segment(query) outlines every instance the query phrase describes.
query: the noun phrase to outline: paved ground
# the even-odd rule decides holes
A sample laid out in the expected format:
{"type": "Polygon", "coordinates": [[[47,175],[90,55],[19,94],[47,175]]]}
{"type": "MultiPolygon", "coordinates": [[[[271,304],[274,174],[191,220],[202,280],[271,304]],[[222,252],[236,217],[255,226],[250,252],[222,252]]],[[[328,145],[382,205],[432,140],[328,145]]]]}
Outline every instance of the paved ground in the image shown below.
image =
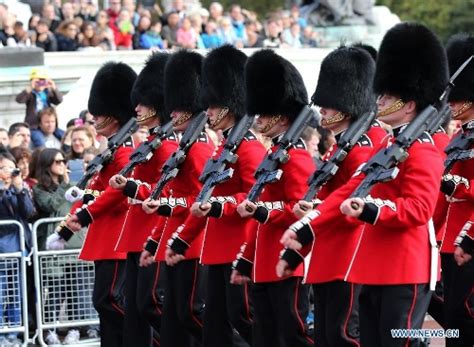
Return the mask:
{"type": "MultiPolygon", "coordinates": [[[[440,329],[441,327],[431,316],[427,316],[423,325],[423,328],[430,329],[440,329]]],[[[430,345],[430,347],[438,347],[445,346],[445,339],[439,338],[437,339],[432,339],[430,345]]]]}

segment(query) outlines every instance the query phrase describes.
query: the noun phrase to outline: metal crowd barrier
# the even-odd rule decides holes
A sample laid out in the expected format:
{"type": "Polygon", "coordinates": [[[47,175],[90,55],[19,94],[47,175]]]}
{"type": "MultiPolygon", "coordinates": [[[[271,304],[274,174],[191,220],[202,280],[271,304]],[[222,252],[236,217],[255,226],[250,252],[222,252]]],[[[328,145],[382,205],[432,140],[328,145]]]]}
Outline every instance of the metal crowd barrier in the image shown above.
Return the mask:
{"type": "Polygon", "coordinates": [[[26,251],[25,240],[25,231],[23,225],[15,220],[4,220],[0,222],[0,226],[11,225],[18,228],[20,242],[19,247],[20,251],[8,253],[0,253],[0,335],[6,335],[12,333],[17,333],[23,335],[23,341],[22,345],[26,346],[29,341],[28,330],[27,286],[26,281],[26,262],[29,261],[29,256],[26,251]]]}
{"type": "MultiPolygon", "coordinates": [[[[37,336],[40,346],[47,346],[43,336],[46,330],[55,330],[59,328],[63,328],[91,326],[99,324],[98,315],[92,304],[92,294],[95,276],[93,263],[84,261],[78,259],[80,249],[53,251],[39,251],[37,233],[39,225],[62,221],[64,217],[40,219],[34,223],[32,231],[33,235],[33,258],[36,295],[37,336]]],[[[99,339],[87,339],[87,346],[95,345],[99,339]]]]}

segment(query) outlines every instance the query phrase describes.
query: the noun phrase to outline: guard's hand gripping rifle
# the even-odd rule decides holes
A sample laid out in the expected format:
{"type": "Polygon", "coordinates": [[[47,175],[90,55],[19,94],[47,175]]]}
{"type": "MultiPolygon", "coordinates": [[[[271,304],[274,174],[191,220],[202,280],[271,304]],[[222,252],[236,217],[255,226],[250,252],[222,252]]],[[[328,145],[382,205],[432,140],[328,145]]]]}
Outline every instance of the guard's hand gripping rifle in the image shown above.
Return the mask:
{"type": "Polygon", "coordinates": [[[188,151],[192,145],[200,136],[206,124],[208,117],[205,111],[202,111],[201,113],[194,117],[190,124],[189,124],[180,141],[178,149],[170,156],[164,164],[161,170],[161,176],[150,196],[151,200],[156,200],[161,195],[163,190],[167,183],[176,177],[182,164],[186,158],[188,151]]]}
{"type": "Polygon", "coordinates": [[[154,133],[156,136],[150,141],[146,141],[141,143],[138,148],[136,148],[129,158],[129,161],[126,166],[122,168],[118,175],[123,176],[128,176],[136,166],[151,159],[153,155],[155,150],[161,146],[163,140],[169,136],[170,136],[173,130],[173,125],[171,121],[155,129],[154,133]]]}
{"type": "Polygon", "coordinates": [[[458,136],[446,147],[445,152],[447,154],[447,158],[445,161],[445,170],[444,174],[448,174],[453,165],[458,161],[466,160],[474,158],[474,149],[470,149],[474,141],[474,129],[470,129],[459,136],[458,136]]]}
{"type": "Polygon", "coordinates": [[[66,199],[73,202],[82,198],[82,194],[88,182],[96,173],[100,172],[105,165],[111,161],[118,148],[123,145],[126,140],[139,128],[135,118],[131,118],[127,123],[123,125],[120,129],[108,142],[107,148],[103,152],[98,155],[89,163],[87,168],[81,179],[77,182],[76,186],[72,187],[65,193],[66,199]]]}
{"type": "Polygon", "coordinates": [[[209,159],[207,162],[199,179],[203,184],[202,188],[195,201],[203,204],[207,202],[211,196],[215,186],[231,178],[234,170],[231,168],[227,168],[228,164],[235,163],[239,157],[235,153],[247,133],[252,125],[254,120],[254,116],[245,115],[232,129],[223,147],[222,151],[217,159],[209,159]]]}
{"type": "Polygon", "coordinates": [[[337,149],[330,159],[322,164],[322,166],[317,169],[308,180],[308,188],[303,200],[309,202],[317,196],[323,185],[327,183],[336,174],[339,169],[340,165],[360,138],[369,129],[376,116],[376,111],[370,111],[353,122],[341,136],[337,144],[337,149]]]}
{"type": "MultiPolygon", "coordinates": [[[[458,76],[470,62],[474,56],[470,56],[453,75],[435,106],[429,105],[417,115],[395,139],[395,141],[391,146],[376,153],[365,165],[361,171],[367,175],[350,197],[356,197],[363,198],[367,196],[373,187],[378,183],[392,180],[398,175],[399,169],[397,165],[405,160],[408,156],[408,150],[413,143],[425,132],[432,134],[439,128],[439,118],[446,117],[447,99],[450,90],[455,86],[454,81],[458,76]],[[429,127],[436,127],[434,129],[429,127]]],[[[353,203],[353,209],[359,208],[358,204],[353,203]]]]}
{"type": "Polygon", "coordinates": [[[259,166],[254,174],[256,181],[250,190],[246,199],[252,202],[256,202],[266,185],[280,179],[283,172],[279,168],[280,164],[288,163],[289,157],[288,151],[291,146],[296,144],[310,120],[314,118],[320,118],[316,111],[306,104],[303,108],[295,120],[277,143],[277,148],[275,152],[267,154],[263,161],[259,166]]]}

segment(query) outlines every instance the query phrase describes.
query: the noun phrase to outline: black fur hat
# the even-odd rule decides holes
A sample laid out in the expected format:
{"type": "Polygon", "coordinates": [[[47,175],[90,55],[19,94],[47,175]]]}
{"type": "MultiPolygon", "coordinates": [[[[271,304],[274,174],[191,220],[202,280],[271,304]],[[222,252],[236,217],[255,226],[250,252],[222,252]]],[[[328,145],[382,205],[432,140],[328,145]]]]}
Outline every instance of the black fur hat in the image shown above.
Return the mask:
{"type": "Polygon", "coordinates": [[[376,70],[374,82],[374,89],[377,94],[389,94],[398,96],[405,101],[415,101],[418,111],[435,102],[441,95],[448,82],[448,67],[446,53],[439,40],[433,32],[422,24],[414,23],[400,23],[392,28],[385,34],[380,47],[376,65],[376,70]]]}
{"type": "Polygon", "coordinates": [[[373,79],[375,71],[375,62],[368,52],[360,48],[348,47],[342,46],[331,52],[323,61],[321,65],[317,86],[312,98],[313,103],[319,106],[333,109],[358,117],[375,108],[375,96],[373,92],[373,79]]]}
{"type": "Polygon", "coordinates": [[[182,111],[196,113],[203,109],[200,101],[201,79],[201,68],[203,57],[198,53],[182,49],[170,56],[165,67],[165,73],[164,78],[165,84],[165,106],[170,112],[177,111],[182,111]]]}
{"type": "Polygon", "coordinates": [[[245,68],[246,90],[246,98],[247,112],[250,114],[284,115],[292,119],[296,118],[303,106],[308,104],[308,95],[302,78],[295,66],[272,50],[268,49],[263,49],[253,54],[247,61],[245,68]]]}
{"type": "Polygon", "coordinates": [[[377,50],[373,46],[360,42],[352,45],[353,47],[365,50],[367,52],[368,52],[375,62],[377,60],[377,56],[378,54],[377,50]]]}
{"type": "Polygon", "coordinates": [[[144,67],[138,76],[134,84],[131,95],[132,104],[135,106],[139,104],[153,108],[157,113],[162,125],[170,120],[169,112],[165,109],[164,96],[165,92],[164,87],[164,73],[165,65],[170,55],[167,53],[153,53],[147,60],[144,67]]]}
{"type": "MultiPolygon", "coordinates": [[[[446,48],[449,64],[450,75],[454,74],[459,67],[472,55],[474,55],[474,36],[464,33],[453,35],[449,40],[446,48]]],[[[455,86],[452,89],[449,96],[449,101],[474,101],[474,62],[471,62],[457,78],[454,82],[455,86]]]]}
{"type": "Polygon", "coordinates": [[[129,119],[135,116],[134,106],[132,104],[130,98],[131,91],[137,75],[131,67],[123,63],[109,62],[101,67],[95,76],[91,88],[88,103],[88,109],[91,114],[98,116],[102,115],[107,116],[111,116],[117,119],[121,125],[125,124],[129,119]]]}
{"type": "Polygon", "coordinates": [[[244,53],[230,45],[224,45],[209,52],[203,62],[202,69],[202,104],[208,106],[227,106],[232,113],[238,118],[244,115],[245,111],[245,83],[244,68],[247,57],[244,53]]]}

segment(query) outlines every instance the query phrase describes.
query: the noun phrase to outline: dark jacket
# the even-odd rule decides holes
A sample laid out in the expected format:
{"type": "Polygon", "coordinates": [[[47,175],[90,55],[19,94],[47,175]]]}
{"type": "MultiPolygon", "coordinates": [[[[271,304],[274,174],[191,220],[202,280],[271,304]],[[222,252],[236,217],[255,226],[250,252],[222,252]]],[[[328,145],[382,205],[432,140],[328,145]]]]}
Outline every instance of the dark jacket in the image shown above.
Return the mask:
{"type": "MultiPolygon", "coordinates": [[[[26,89],[16,96],[16,102],[26,104],[26,109],[25,122],[29,124],[31,128],[36,129],[38,126],[39,120],[37,116],[36,109],[36,95],[31,91],[27,91],[26,89]]],[[[48,96],[47,99],[49,105],[57,105],[62,102],[63,98],[62,94],[59,90],[55,89],[47,89],[48,96]]]]}
{"type": "MultiPolygon", "coordinates": [[[[19,192],[12,186],[8,189],[0,192],[0,220],[15,220],[21,223],[24,227],[26,244],[28,249],[31,248],[31,231],[27,221],[35,212],[32,200],[27,190],[23,189],[19,192]]],[[[20,250],[20,242],[18,228],[12,225],[0,225],[0,253],[16,252],[20,250]]]]}

